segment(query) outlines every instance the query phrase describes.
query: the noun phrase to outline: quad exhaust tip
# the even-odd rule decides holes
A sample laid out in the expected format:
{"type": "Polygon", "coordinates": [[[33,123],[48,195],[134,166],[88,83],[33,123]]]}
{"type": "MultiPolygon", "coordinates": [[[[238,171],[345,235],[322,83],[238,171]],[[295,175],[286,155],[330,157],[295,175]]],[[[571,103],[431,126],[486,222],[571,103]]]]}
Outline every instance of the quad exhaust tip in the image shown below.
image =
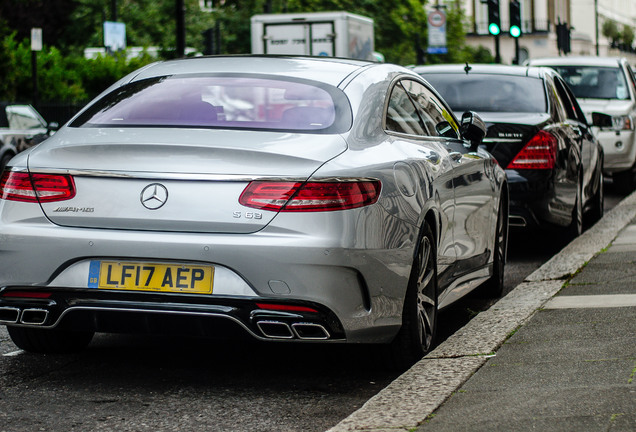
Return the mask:
{"type": "Polygon", "coordinates": [[[292,327],[297,336],[301,339],[312,340],[327,340],[330,336],[327,330],[321,325],[313,323],[293,323],[292,327]]]}
{"type": "Polygon", "coordinates": [[[268,338],[281,339],[292,339],[296,338],[304,340],[324,340],[329,339],[330,335],[328,331],[320,324],[302,322],[289,324],[285,322],[268,320],[269,321],[258,321],[256,324],[260,331],[268,338]]]}
{"type": "Polygon", "coordinates": [[[8,324],[17,323],[19,318],[20,312],[20,308],[10,307],[0,307],[0,324],[8,324]]]}
{"type": "Polygon", "coordinates": [[[45,323],[49,313],[46,309],[32,308],[28,309],[24,309],[21,314],[20,319],[20,323],[24,324],[33,325],[41,325],[45,323]]]}
{"type": "Polygon", "coordinates": [[[257,325],[261,332],[267,337],[277,339],[294,339],[294,334],[288,324],[283,322],[277,321],[258,321],[257,325]]]}

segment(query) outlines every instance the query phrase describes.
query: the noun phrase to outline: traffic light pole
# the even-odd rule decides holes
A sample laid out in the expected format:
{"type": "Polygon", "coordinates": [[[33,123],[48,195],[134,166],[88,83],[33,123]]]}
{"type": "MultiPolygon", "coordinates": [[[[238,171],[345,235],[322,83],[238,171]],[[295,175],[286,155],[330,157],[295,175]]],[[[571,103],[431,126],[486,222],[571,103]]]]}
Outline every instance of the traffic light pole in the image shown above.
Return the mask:
{"type": "Polygon", "coordinates": [[[519,63],[519,38],[517,37],[518,38],[514,38],[515,46],[515,56],[513,60],[513,64],[518,65],[519,63]]]}
{"type": "Polygon", "coordinates": [[[500,38],[499,34],[495,35],[494,34],[495,44],[495,62],[496,64],[500,64],[501,63],[500,46],[500,38]]]}

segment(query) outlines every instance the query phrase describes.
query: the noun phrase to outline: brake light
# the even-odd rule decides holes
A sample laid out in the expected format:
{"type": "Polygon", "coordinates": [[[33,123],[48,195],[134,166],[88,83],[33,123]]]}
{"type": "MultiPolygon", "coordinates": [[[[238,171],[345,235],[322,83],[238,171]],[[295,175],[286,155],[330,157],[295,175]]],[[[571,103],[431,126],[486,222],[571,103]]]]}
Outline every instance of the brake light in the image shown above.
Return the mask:
{"type": "Polygon", "coordinates": [[[553,169],[556,161],[557,147],[557,140],[555,136],[545,131],[539,131],[524,147],[507,167],[507,169],[553,169]]]}
{"type": "Polygon", "coordinates": [[[53,294],[49,292],[44,292],[22,291],[10,291],[0,294],[0,296],[4,297],[17,298],[50,298],[53,294]]]}
{"type": "Polygon", "coordinates": [[[240,196],[239,201],[242,205],[263,210],[290,212],[313,212],[351,209],[370,205],[376,202],[379,196],[381,185],[379,181],[363,181],[327,182],[310,182],[306,183],[298,182],[256,181],[250,183],[240,196]]]}
{"type": "Polygon", "coordinates": [[[75,195],[75,185],[72,177],[68,175],[43,174],[37,173],[32,174],[20,172],[5,171],[0,179],[0,198],[7,200],[27,202],[51,202],[72,199],[75,195]]]}

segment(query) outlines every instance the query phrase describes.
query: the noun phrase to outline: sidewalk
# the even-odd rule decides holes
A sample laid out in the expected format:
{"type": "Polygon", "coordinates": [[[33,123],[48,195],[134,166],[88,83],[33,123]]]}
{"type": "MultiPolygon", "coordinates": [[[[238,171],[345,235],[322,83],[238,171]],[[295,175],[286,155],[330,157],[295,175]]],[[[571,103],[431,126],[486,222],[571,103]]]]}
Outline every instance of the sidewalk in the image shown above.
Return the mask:
{"type": "Polygon", "coordinates": [[[594,226],[568,246],[487,311],[483,312],[349,417],[331,429],[332,432],[351,431],[385,432],[410,431],[636,431],[636,193],[633,193],[594,226]]]}
{"type": "Polygon", "coordinates": [[[497,350],[496,354],[416,431],[578,431],[636,431],[636,219],[619,234],[609,248],[595,257],[551,300],[497,350]]]}

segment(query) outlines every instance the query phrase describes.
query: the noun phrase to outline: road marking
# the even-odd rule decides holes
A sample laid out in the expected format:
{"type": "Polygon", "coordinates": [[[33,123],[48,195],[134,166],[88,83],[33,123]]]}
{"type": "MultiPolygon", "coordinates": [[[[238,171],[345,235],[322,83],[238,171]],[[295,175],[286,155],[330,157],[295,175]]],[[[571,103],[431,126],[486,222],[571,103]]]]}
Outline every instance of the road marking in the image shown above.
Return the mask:
{"type": "Polygon", "coordinates": [[[615,294],[613,295],[594,295],[572,296],[559,296],[553,298],[545,304],[544,309],[567,309],[590,308],[607,308],[628,307],[632,307],[636,306],[636,294],[615,294]]]}
{"type": "Polygon", "coordinates": [[[23,353],[24,352],[23,350],[19,350],[17,351],[11,352],[3,354],[4,357],[11,357],[19,355],[23,353]]]}

